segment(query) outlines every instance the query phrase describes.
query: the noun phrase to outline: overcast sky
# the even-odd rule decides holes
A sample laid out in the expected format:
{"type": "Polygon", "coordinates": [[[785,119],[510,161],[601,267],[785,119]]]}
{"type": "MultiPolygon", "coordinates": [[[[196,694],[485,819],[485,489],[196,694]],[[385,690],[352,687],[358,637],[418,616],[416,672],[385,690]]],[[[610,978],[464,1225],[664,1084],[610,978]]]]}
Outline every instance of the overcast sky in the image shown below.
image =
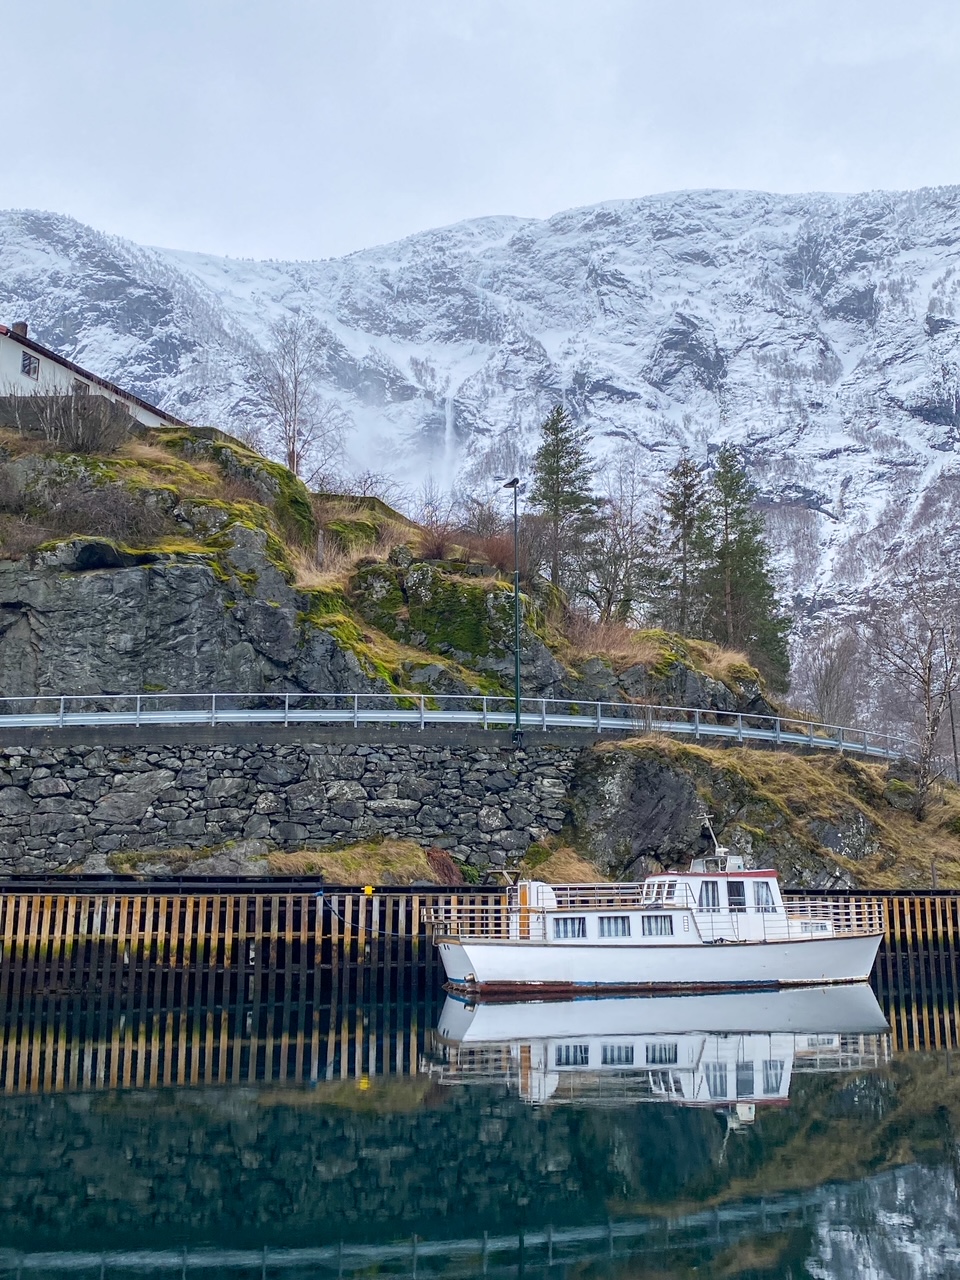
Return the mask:
{"type": "Polygon", "coordinates": [[[334,255],[484,213],[546,216],[569,207],[669,190],[706,187],[850,191],[960,182],[960,2],[954,0],[326,0],[32,0],[0,9],[5,127],[0,164],[0,206],[53,209],[141,242],[241,256],[309,258],[334,255]]]}

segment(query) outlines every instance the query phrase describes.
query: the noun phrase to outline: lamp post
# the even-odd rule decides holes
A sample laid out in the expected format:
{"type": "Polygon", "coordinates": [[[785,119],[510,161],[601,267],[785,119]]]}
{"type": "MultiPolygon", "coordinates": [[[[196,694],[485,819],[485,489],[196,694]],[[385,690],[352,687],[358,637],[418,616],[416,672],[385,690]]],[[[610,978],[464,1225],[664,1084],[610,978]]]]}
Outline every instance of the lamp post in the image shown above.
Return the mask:
{"type": "Polygon", "coordinates": [[[520,645],[521,623],[520,600],[519,533],[518,503],[519,478],[515,476],[502,487],[513,490],[514,554],[514,612],[515,634],[515,662],[514,699],[515,719],[513,737],[513,743],[517,746],[522,745],[521,713],[521,664],[520,645]]]}

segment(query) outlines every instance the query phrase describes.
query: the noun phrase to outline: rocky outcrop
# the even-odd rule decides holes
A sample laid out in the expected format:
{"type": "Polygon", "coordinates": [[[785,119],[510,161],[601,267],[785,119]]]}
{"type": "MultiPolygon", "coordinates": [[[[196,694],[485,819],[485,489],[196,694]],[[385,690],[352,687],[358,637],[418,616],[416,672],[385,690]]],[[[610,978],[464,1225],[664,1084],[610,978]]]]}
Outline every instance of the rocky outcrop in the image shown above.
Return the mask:
{"type": "MultiPolygon", "coordinates": [[[[708,852],[713,843],[703,818],[708,814],[719,842],[743,854],[748,867],[775,866],[785,884],[800,887],[854,887],[894,868],[902,884],[930,874],[921,854],[912,866],[900,855],[898,836],[889,827],[902,813],[886,798],[884,770],[840,758],[807,758],[746,750],[723,750],[641,742],[600,746],[580,757],[571,796],[571,825],[582,851],[611,877],[635,880],[665,865],[675,865],[695,851],[708,852]]],[[[914,822],[908,831],[916,843],[922,838],[914,822]]]]}

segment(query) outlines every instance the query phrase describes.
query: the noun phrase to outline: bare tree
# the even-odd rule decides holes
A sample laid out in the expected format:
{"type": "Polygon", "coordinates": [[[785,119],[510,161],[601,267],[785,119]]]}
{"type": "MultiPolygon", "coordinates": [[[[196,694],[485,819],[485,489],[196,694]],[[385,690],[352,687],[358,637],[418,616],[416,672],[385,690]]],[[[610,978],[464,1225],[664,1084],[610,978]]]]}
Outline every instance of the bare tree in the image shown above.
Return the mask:
{"type": "Polygon", "coordinates": [[[595,532],[584,547],[583,571],[580,582],[580,593],[590,604],[600,622],[639,620],[643,613],[649,593],[652,517],[648,504],[649,480],[638,447],[634,445],[611,460],[602,470],[599,518],[595,532]]]}
{"type": "Polygon", "coordinates": [[[349,417],[340,406],[320,394],[322,339],[316,323],[301,311],[271,324],[269,345],[254,359],[251,380],[253,392],[265,419],[266,433],[290,470],[309,484],[328,478],[337,468],[342,458],[345,434],[350,424],[349,417]]]}
{"type": "Polygon", "coordinates": [[[938,741],[952,694],[960,685],[960,617],[955,590],[940,568],[939,549],[928,543],[916,544],[901,562],[884,599],[878,604],[868,626],[868,636],[875,663],[881,675],[896,681],[911,700],[918,739],[916,767],[917,787],[914,810],[918,820],[925,818],[931,786],[941,772],[937,762],[938,741]]]}
{"type": "Polygon", "coordinates": [[[853,628],[826,623],[805,642],[803,668],[795,682],[805,685],[812,711],[821,722],[836,725],[852,725],[859,712],[861,675],[863,658],[861,642],[853,628]]]}

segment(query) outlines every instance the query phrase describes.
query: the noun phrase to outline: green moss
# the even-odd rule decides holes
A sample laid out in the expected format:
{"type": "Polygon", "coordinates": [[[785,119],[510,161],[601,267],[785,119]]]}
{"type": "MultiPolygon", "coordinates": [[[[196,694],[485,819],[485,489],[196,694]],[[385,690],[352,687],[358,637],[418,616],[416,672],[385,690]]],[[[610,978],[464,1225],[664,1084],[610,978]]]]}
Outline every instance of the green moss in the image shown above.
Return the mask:
{"type": "Polygon", "coordinates": [[[221,435],[209,438],[185,432],[164,435],[163,444],[179,452],[209,457],[225,476],[242,478],[262,489],[267,488],[273,496],[273,511],[279,527],[292,542],[307,547],[315,546],[318,531],[310,494],[303,482],[284,466],[264,458],[240,442],[221,435]]]}
{"type": "Polygon", "coordinates": [[[323,528],[343,551],[348,552],[358,551],[374,545],[380,536],[380,527],[368,520],[359,519],[338,518],[324,523],[323,528]]]}
{"type": "Polygon", "coordinates": [[[465,579],[434,566],[416,562],[405,572],[392,565],[379,563],[359,568],[352,585],[358,608],[363,617],[395,639],[420,645],[432,653],[443,655],[456,654],[477,658],[502,655],[512,643],[512,589],[502,584],[465,579]]]}
{"type": "Polygon", "coordinates": [[[467,863],[461,863],[460,870],[466,883],[475,885],[479,883],[480,879],[480,874],[477,868],[467,863]]]}

